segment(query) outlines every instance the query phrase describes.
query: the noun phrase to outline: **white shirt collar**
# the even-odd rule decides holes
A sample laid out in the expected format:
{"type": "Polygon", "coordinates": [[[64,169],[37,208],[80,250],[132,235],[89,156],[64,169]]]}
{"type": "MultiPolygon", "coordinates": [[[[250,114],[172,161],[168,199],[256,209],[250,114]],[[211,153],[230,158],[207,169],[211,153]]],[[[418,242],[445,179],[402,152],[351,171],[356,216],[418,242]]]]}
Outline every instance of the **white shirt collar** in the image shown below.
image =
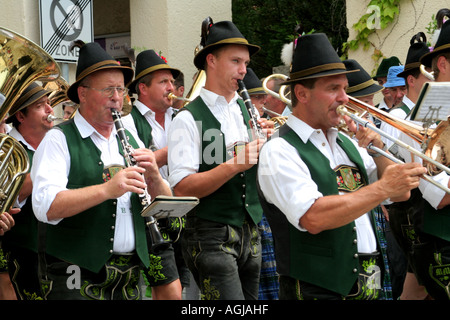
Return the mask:
{"type": "Polygon", "coordinates": [[[416,103],[414,103],[405,95],[404,94],[402,101],[411,111],[414,108],[415,104],[416,103]]]}
{"type": "MultiPolygon", "coordinates": [[[[74,119],[76,125],[79,131],[82,138],[84,139],[91,136],[91,135],[96,134],[99,136],[104,138],[92,125],[88,123],[86,119],[79,113],[81,112],[76,112],[74,119]]],[[[116,129],[115,126],[114,126],[112,131],[110,137],[115,137],[116,133],[116,129]]]]}
{"type": "Polygon", "coordinates": [[[20,142],[21,142],[26,145],[27,148],[32,151],[36,151],[24,138],[20,132],[14,127],[12,127],[12,128],[8,134],[15,139],[20,142]]]}
{"type": "MultiPolygon", "coordinates": [[[[287,123],[302,140],[306,144],[311,138],[314,132],[318,131],[322,132],[322,130],[320,129],[315,129],[313,128],[302,120],[298,118],[292,114],[291,113],[288,117],[287,123]]],[[[338,138],[338,129],[336,128],[330,128],[327,133],[325,133],[330,141],[338,138]]]]}
{"type": "MultiPolygon", "coordinates": [[[[145,114],[153,115],[155,114],[153,110],[152,110],[147,106],[145,104],[138,100],[137,99],[134,103],[134,104],[138,110],[142,115],[147,115],[145,114]]],[[[171,117],[174,112],[172,107],[170,107],[166,110],[166,114],[170,115],[171,117]]]]}
{"type": "Polygon", "coordinates": [[[228,103],[225,98],[225,97],[219,95],[202,87],[200,93],[200,95],[204,102],[207,106],[212,107],[216,106],[216,103],[225,104],[231,105],[231,104],[235,103],[240,96],[239,96],[237,92],[235,92],[235,94],[231,101],[228,103]]]}

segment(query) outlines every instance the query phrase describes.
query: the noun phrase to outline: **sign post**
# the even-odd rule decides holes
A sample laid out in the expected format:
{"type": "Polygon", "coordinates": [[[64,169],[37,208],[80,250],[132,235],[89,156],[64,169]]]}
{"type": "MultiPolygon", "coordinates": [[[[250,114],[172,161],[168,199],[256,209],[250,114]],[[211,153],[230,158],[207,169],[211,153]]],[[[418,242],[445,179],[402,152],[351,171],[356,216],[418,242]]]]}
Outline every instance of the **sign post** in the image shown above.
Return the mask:
{"type": "Polygon", "coordinates": [[[69,49],[70,43],[74,40],[80,39],[86,43],[93,41],[93,30],[92,7],[91,0],[40,0],[39,4],[40,12],[40,23],[41,47],[57,61],[61,62],[76,63],[78,59],[78,47],[71,52],[69,49]]]}

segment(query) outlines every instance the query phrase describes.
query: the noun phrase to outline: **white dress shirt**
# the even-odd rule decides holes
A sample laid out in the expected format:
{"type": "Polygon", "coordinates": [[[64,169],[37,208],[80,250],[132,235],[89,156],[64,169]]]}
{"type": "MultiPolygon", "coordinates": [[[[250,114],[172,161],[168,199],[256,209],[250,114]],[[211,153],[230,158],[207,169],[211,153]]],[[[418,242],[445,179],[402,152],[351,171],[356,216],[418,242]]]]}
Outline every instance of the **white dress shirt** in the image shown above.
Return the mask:
{"type": "MultiPolygon", "coordinates": [[[[323,197],[323,194],[319,192],[317,184],[313,181],[308,167],[302,160],[294,147],[282,138],[275,138],[267,142],[260,151],[258,177],[261,189],[267,201],[275,205],[285,214],[288,221],[300,231],[308,231],[299,226],[299,220],[310,208],[318,198],[323,197]]],[[[314,129],[301,120],[291,114],[286,122],[305,143],[309,140],[330,162],[330,168],[334,169],[340,165],[348,165],[355,166],[344,151],[337,143],[338,133],[337,129],[332,128],[327,132],[328,140],[322,130],[314,129]]],[[[357,229],[358,249],[359,253],[371,253],[376,251],[377,245],[376,239],[369,214],[365,214],[355,220],[357,229]]],[[[377,169],[374,162],[365,149],[358,147],[356,143],[352,141],[359,151],[364,163],[370,182],[377,180],[377,169]]]]}
{"type": "MultiPolygon", "coordinates": [[[[60,130],[52,129],[46,135],[35,152],[31,174],[31,178],[33,182],[33,187],[32,196],[34,213],[38,220],[55,225],[59,223],[62,219],[49,221],[47,218],[47,213],[57,194],[62,191],[67,190],[67,185],[70,166],[70,156],[65,136],[60,130]]],[[[123,253],[132,252],[135,248],[135,240],[130,197],[132,193],[128,192],[118,199],[117,203],[115,231],[113,249],[115,253],[123,253]]],[[[108,140],[100,134],[83,118],[83,117],[78,111],[74,117],[75,123],[83,138],[90,137],[98,149],[101,150],[101,159],[105,167],[112,165],[126,165],[123,156],[119,153],[119,149],[115,127],[108,140]]],[[[143,144],[136,135],[134,137],[141,148],[143,144]]],[[[89,158],[85,161],[91,161],[89,158]]]]}
{"type": "MultiPolygon", "coordinates": [[[[191,113],[186,111],[180,111],[173,120],[169,133],[168,148],[169,146],[168,162],[170,175],[169,176],[169,182],[172,188],[180,181],[188,175],[198,172],[201,156],[208,163],[222,163],[222,145],[215,144],[216,151],[219,155],[215,158],[210,157],[210,153],[211,149],[205,148],[205,154],[201,155],[202,149],[202,143],[196,123],[191,113]]],[[[227,149],[232,147],[235,143],[245,143],[249,141],[249,133],[243,119],[242,112],[237,100],[240,96],[236,93],[233,99],[228,103],[224,97],[202,88],[200,92],[200,96],[221,125],[221,130],[225,137],[225,144],[227,149]]],[[[205,133],[204,141],[209,141],[212,136],[219,136],[221,133],[216,130],[212,129],[205,133]]]]}
{"type": "MultiPolygon", "coordinates": [[[[167,146],[167,137],[171,124],[174,111],[172,107],[167,109],[165,115],[165,121],[164,128],[156,121],[155,114],[151,109],[137,99],[134,104],[141,115],[145,118],[152,128],[152,134],[153,142],[156,148],[157,149],[161,149],[167,146]]],[[[130,114],[122,118],[123,126],[137,137],[137,130],[132,117],[130,114]]],[[[168,169],[166,164],[160,168],[160,172],[163,179],[168,179],[168,169]]]]}

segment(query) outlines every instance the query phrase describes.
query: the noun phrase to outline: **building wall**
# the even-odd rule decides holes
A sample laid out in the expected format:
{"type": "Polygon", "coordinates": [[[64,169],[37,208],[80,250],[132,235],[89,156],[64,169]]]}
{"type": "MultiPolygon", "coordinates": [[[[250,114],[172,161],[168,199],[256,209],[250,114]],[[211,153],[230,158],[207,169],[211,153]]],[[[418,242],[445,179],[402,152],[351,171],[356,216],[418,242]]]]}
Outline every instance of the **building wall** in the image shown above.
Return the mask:
{"type": "MultiPolygon", "coordinates": [[[[419,32],[424,32],[428,40],[432,37],[427,32],[426,28],[432,20],[432,15],[435,15],[439,9],[443,8],[450,7],[450,3],[446,0],[401,0],[399,7],[399,14],[392,23],[384,29],[376,28],[376,32],[368,38],[375,45],[366,51],[361,48],[356,51],[349,50],[349,57],[356,60],[370,73],[377,67],[379,62],[373,61],[372,56],[374,48],[379,49],[385,57],[397,56],[403,64],[406,58],[412,36],[419,32]]],[[[349,40],[354,39],[356,32],[352,27],[367,11],[370,0],[347,0],[347,24],[349,31],[349,40]]]]}
{"type": "MultiPolygon", "coordinates": [[[[123,41],[128,38],[128,45],[136,49],[136,56],[141,50],[152,49],[163,54],[168,60],[169,65],[179,69],[185,73],[185,84],[188,91],[192,83],[192,78],[197,69],[193,66],[194,50],[200,41],[201,22],[209,15],[214,21],[231,20],[231,0],[92,0],[94,33],[94,38],[100,38],[112,36],[118,37],[123,41]]],[[[16,32],[39,45],[40,39],[39,0],[0,0],[0,26],[16,32]]],[[[69,83],[75,82],[76,63],[71,63],[62,64],[63,74],[69,83]]]]}
{"type": "Polygon", "coordinates": [[[141,51],[147,49],[152,49],[162,54],[166,58],[170,66],[181,70],[185,76],[185,83],[186,91],[188,91],[192,83],[192,78],[197,70],[193,64],[194,53],[196,46],[200,43],[201,25],[203,20],[209,16],[216,22],[224,20],[231,20],[231,0],[167,0],[163,1],[159,0],[130,0],[131,11],[131,43],[132,47],[137,49],[136,54],[141,51]]]}

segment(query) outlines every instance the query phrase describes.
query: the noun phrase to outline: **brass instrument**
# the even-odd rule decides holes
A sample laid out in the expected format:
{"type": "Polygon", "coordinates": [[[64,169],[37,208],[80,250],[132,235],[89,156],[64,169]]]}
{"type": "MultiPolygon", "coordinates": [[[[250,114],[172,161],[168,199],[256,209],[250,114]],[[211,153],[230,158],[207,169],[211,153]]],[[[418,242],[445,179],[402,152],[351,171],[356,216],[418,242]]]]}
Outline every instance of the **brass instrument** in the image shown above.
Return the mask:
{"type": "Polygon", "coordinates": [[[64,121],[66,119],[59,117],[58,117],[52,114],[49,114],[47,118],[48,123],[49,122],[58,121],[56,120],[60,121],[64,121]]]}
{"type": "Polygon", "coordinates": [[[0,86],[0,120],[3,120],[9,110],[25,88],[33,82],[38,80],[47,82],[57,80],[60,75],[60,68],[50,55],[49,55],[35,43],[12,31],[0,27],[0,77],[1,81],[0,86]]]}
{"type": "Polygon", "coordinates": [[[15,201],[22,185],[29,170],[30,163],[27,153],[23,146],[15,139],[8,135],[2,133],[0,136],[0,208],[0,214],[7,211],[11,208],[15,201]]]}
{"type": "MultiPolygon", "coordinates": [[[[264,79],[262,84],[264,91],[269,94],[278,99],[288,104],[286,100],[286,102],[284,101],[283,100],[279,92],[276,92],[272,90],[267,87],[267,82],[273,79],[281,79],[285,82],[288,78],[288,76],[281,74],[276,73],[269,76],[264,79]]],[[[289,101],[289,105],[291,105],[290,99],[289,101]]],[[[280,90],[281,92],[281,87],[280,90]]]]}
{"type": "Polygon", "coordinates": [[[429,72],[426,70],[424,65],[422,63],[420,66],[420,70],[423,75],[428,79],[431,81],[435,81],[434,72],[429,72]]]}
{"type": "Polygon", "coordinates": [[[183,106],[187,105],[190,101],[194,100],[197,96],[199,96],[201,88],[205,85],[206,81],[206,74],[204,70],[198,70],[195,76],[195,78],[190,90],[186,96],[186,98],[188,101],[183,104],[183,106]]]}
{"type": "MultiPolygon", "coordinates": [[[[33,42],[14,32],[4,28],[0,27],[0,120],[3,120],[13,105],[28,86],[35,81],[39,80],[44,82],[57,80],[60,75],[60,71],[59,67],[49,54],[33,42]]],[[[10,136],[5,134],[0,134],[0,214],[10,209],[16,199],[30,166],[29,159],[26,151],[19,142],[10,136]]]]}
{"type": "Polygon", "coordinates": [[[286,96],[291,93],[290,92],[288,89],[290,89],[289,85],[282,85],[280,88],[279,94],[280,96],[281,101],[283,101],[291,110],[292,106],[292,103],[290,99],[286,96]]]}
{"type": "MultiPolygon", "coordinates": [[[[288,76],[281,74],[272,74],[264,79],[262,86],[265,92],[282,101],[290,108],[292,107],[291,100],[286,97],[288,93],[286,92],[289,87],[288,85],[282,85],[278,93],[272,90],[267,87],[267,82],[273,79],[281,79],[285,82],[288,78],[288,76]]],[[[287,120],[287,116],[283,116],[280,114],[264,107],[263,108],[264,111],[274,116],[269,120],[274,122],[274,126],[275,130],[279,129],[287,120]]]]}
{"type": "Polygon", "coordinates": [[[66,101],[70,101],[71,100],[67,97],[66,93],[69,87],[70,87],[68,83],[64,78],[60,77],[58,79],[54,81],[48,82],[44,85],[44,89],[52,91],[49,96],[50,104],[53,108],[59,104],[66,101]]]}
{"type": "MultiPolygon", "coordinates": [[[[145,214],[148,210],[151,203],[151,197],[146,189],[144,189],[144,193],[138,194],[143,208],[141,212],[141,216],[145,216],[146,224],[148,228],[150,236],[151,244],[151,251],[156,252],[159,250],[163,250],[169,246],[169,244],[163,237],[160,232],[157,221],[153,216],[146,216],[145,214]]],[[[121,120],[121,116],[119,111],[115,109],[111,109],[112,114],[119,139],[122,146],[124,155],[126,162],[126,167],[137,166],[137,163],[132,154],[134,151],[133,147],[129,143],[121,120]]]]}
{"type": "Polygon", "coordinates": [[[187,98],[181,97],[179,97],[174,94],[170,92],[168,95],[168,98],[172,100],[179,100],[187,102],[191,102],[191,100],[187,98]]]}
{"type": "MultiPolygon", "coordinates": [[[[423,159],[428,170],[430,167],[435,168],[427,173],[432,175],[441,170],[445,171],[450,174],[450,170],[447,166],[448,163],[444,164],[431,157],[434,156],[440,156],[439,160],[446,159],[447,163],[449,158],[442,154],[445,146],[449,142],[447,138],[450,134],[449,120],[441,122],[435,130],[427,129],[413,123],[394,116],[348,95],[349,101],[347,105],[338,107],[337,112],[340,114],[349,116],[352,120],[359,124],[369,128],[409,151],[411,153],[423,159]],[[391,136],[378,128],[365,119],[360,116],[361,113],[368,113],[387,123],[406,134],[421,145],[424,152],[415,149],[402,141],[391,136]]],[[[403,162],[380,149],[372,146],[367,147],[379,153],[397,163],[403,163],[403,162]]],[[[450,189],[447,187],[435,182],[429,175],[424,175],[423,178],[448,193],[450,193],[450,189]]]]}

